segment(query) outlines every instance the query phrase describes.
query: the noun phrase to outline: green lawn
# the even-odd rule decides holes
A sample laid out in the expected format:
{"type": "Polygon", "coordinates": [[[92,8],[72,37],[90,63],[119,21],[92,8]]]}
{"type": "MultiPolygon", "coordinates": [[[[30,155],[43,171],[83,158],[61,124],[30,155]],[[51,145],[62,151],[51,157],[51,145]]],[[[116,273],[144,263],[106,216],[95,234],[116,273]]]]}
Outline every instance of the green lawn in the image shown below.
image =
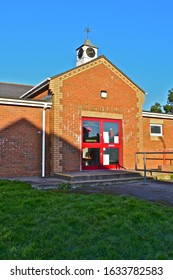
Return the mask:
{"type": "Polygon", "coordinates": [[[93,194],[92,195],[72,194],[55,191],[40,191],[32,189],[30,185],[23,183],[6,181],[0,180],[0,222],[1,228],[0,235],[0,259],[48,259],[64,260],[87,259],[89,260],[106,259],[110,260],[115,259],[173,259],[173,208],[149,202],[126,196],[117,196],[93,194]]]}

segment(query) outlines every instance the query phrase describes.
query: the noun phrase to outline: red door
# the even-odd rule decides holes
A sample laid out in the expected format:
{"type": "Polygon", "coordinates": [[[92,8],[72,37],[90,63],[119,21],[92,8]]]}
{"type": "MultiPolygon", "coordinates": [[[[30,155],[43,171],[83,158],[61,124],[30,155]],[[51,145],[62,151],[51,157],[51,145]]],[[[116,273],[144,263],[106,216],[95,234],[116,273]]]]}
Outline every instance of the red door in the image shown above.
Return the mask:
{"type": "Polygon", "coordinates": [[[82,134],[83,132],[82,139],[82,170],[103,169],[117,169],[122,163],[122,124],[121,120],[106,119],[92,118],[82,118],[82,134]]]}

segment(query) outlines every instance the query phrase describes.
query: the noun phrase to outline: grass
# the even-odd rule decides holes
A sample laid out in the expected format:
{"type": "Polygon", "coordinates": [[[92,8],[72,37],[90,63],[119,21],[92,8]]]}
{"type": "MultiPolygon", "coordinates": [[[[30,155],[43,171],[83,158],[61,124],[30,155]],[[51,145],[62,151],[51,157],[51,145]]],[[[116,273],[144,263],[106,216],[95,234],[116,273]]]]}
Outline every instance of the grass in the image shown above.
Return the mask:
{"type": "Polygon", "coordinates": [[[88,195],[64,193],[55,191],[40,191],[33,189],[27,183],[0,180],[0,222],[1,226],[0,237],[0,259],[9,259],[13,260],[22,259],[58,260],[60,259],[77,260],[84,259],[92,260],[106,259],[110,260],[115,259],[154,259],[173,259],[173,208],[162,205],[149,202],[126,196],[116,196],[96,194],[88,195]]]}

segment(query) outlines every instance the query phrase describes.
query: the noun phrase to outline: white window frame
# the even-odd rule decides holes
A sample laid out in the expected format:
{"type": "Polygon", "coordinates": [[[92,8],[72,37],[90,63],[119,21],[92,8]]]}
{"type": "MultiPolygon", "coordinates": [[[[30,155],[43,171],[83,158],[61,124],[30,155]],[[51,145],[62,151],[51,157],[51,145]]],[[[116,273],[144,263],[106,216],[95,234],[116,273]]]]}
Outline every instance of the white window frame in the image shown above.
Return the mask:
{"type": "Polygon", "coordinates": [[[153,136],[162,136],[163,135],[162,132],[163,131],[162,128],[162,124],[150,124],[150,135],[153,136]],[[157,127],[156,126],[160,128],[160,133],[152,133],[151,131],[151,127],[153,126],[157,127]]]}

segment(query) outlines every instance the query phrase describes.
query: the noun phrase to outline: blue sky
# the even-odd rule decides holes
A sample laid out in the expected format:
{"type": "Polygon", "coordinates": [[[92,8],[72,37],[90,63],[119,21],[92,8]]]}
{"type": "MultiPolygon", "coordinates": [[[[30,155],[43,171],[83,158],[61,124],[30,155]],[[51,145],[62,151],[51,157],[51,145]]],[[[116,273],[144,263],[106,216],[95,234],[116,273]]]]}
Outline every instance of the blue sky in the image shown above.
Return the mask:
{"type": "Polygon", "coordinates": [[[162,105],[166,105],[168,92],[173,86],[173,5],[173,0],[148,0],[142,1],[138,0],[84,0],[65,0],[61,1],[55,0],[31,0],[29,1],[17,0],[0,1],[0,82],[7,82],[36,85],[46,78],[50,77],[75,67],[76,59],[76,48],[83,44],[86,37],[84,30],[88,25],[92,30],[89,36],[90,41],[99,48],[99,55],[103,54],[116,66],[138,85],[147,92],[146,101],[143,108],[145,110],[150,110],[151,105],[158,101],[162,105]]]}

